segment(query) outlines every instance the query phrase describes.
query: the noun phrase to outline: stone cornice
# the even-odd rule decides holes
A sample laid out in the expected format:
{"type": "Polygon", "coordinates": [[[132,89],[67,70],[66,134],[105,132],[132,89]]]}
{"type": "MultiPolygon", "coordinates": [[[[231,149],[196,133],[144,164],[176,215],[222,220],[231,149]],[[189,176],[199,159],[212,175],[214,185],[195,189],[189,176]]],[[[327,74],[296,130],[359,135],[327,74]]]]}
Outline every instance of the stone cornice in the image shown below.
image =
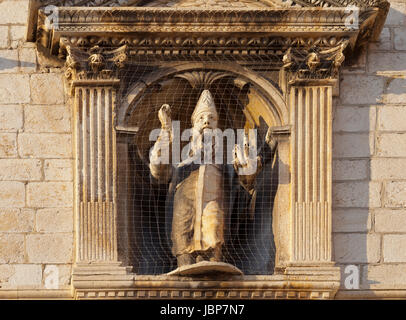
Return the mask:
{"type": "Polygon", "coordinates": [[[57,21],[47,26],[45,13],[40,11],[38,22],[37,39],[38,44],[50,53],[67,59],[67,71],[71,72],[69,79],[95,79],[91,74],[108,78],[117,73],[118,68],[100,68],[96,71],[97,64],[90,65],[88,59],[100,57],[105,62],[113,60],[103,58],[124,45],[126,48],[125,60],[141,62],[143,58],[149,62],[176,59],[198,59],[213,60],[221,56],[241,61],[258,60],[278,68],[283,66],[295,80],[333,79],[337,77],[339,68],[346,56],[350,55],[359,47],[370,41],[379,28],[382,18],[381,8],[360,9],[359,27],[355,28],[347,23],[352,12],[344,8],[284,8],[254,9],[197,9],[144,7],[111,8],[105,7],[63,7],[58,9],[57,21]],[[70,65],[72,59],[78,63],[70,65]],[[83,62],[87,65],[77,68],[83,62]],[[92,53],[100,50],[100,55],[92,53]],[[82,54],[71,54],[76,51],[82,54]]]}
{"type": "MultiPolygon", "coordinates": [[[[106,6],[138,6],[136,5],[144,6],[153,1],[129,0],[67,0],[44,0],[40,1],[36,0],[37,7],[43,7],[48,5],[69,6],[85,6],[92,7],[97,6],[101,7],[106,6]]],[[[360,7],[377,7],[388,1],[384,0],[290,0],[275,0],[270,3],[282,4],[286,2],[286,5],[295,5],[295,4],[306,7],[322,7],[329,6],[342,7],[354,5],[360,7]]],[[[270,1],[262,1],[264,2],[268,2],[270,1]]]]}
{"type": "MultiPolygon", "coordinates": [[[[215,9],[211,8],[153,7],[59,7],[50,24],[46,11],[40,10],[38,18],[37,43],[44,50],[63,59],[68,58],[68,72],[78,68],[69,66],[69,59],[75,56],[71,50],[82,52],[83,59],[88,65],[88,57],[102,57],[126,45],[126,61],[130,63],[145,60],[149,62],[182,59],[191,60],[195,59],[214,60],[221,56],[238,61],[256,60],[277,68],[283,67],[295,80],[336,79],[342,62],[360,47],[377,37],[383,25],[388,9],[385,1],[370,2],[371,7],[362,7],[359,11],[359,25],[351,25],[350,21],[353,16],[353,12],[343,7],[313,7],[235,8],[215,9]],[[101,56],[92,54],[96,50],[100,50],[101,56]]],[[[71,79],[93,79],[92,72],[98,76],[111,77],[117,68],[104,68],[94,71],[94,66],[81,67],[77,70],[85,70],[86,74],[74,71],[71,79]]],[[[364,4],[368,2],[358,0],[352,0],[364,4]]],[[[345,0],[335,0],[343,4],[345,0]]],[[[76,61],[80,60],[76,54],[76,61]]]]}
{"type": "Polygon", "coordinates": [[[147,36],[118,38],[91,36],[93,37],[65,37],[61,39],[60,58],[67,60],[67,73],[69,79],[88,78],[95,78],[91,74],[106,75],[111,74],[117,76],[117,72],[124,64],[161,63],[165,61],[184,59],[192,61],[215,61],[220,58],[233,61],[235,60],[247,63],[254,61],[258,63],[266,64],[268,68],[283,68],[292,75],[297,75],[299,79],[315,79],[337,77],[338,69],[344,60],[344,51],[350,42],[350,36],[336,36],[314,38],[280,37],[255,37],[251,38],[242,36],[198,38],[194,37],[176,37],[156,38],[147,36]],[[103,72],[94,73],[89,57],[97,57],[94,51],[99,51],[102,57],[100,61],[104,63],[103,72]],[[116,70],[107,72],[105,66],[109,65],[108,70],[116,70]],[[116,48],[113,52],[110,48],[116,48]],[[118,64],[113,61],[122,62],[118,64]]]}
{"type": "MultiPolygon", "coordinates": [[[[131,8],[144,9],[148,11],[161,11],[165,9],[171,9],[179,11],[184,10],[191,10],[189,9],[182,9],[182,7],[177,7],[176,3],[168,7],[152,7],[148,4],[154,1],[126,0],[66,0],[60,1],[52,0],[30,0],[30,10],[27,33],[27,41],[34,41],[36,38],[36,33],[38,18],[38,9],[43,9],[48,6],[56,6],[60,9],[70,7],[71,10],[76,9],[78,12],[85,8],[98,10],[103,7],[113,9],[121,8],[126,9],[131,8]]],[[[373,8],[378,10],[380,18],[377,20],[384,20],[389,8],[389,3],[385,0],[285,0],[263,1],[265,6],[278,10],[287,9],[293,9],[296,7],[301,7],[295,9],[312,8],[318,8],[322,7],[324,11],[335,7],[343,9],[343,7],[356,6],[364,10],[373,8]]],[[[197,5],[192,11],[201,10],[210,10],[210,6],[203,8],[197,5]]],[[[376,28],[375,36],[381,31],[382,25],[378,23],[376,28]]],[[[233,8],[232,11],[239,10],[233,8]]],[[[102,18],[106,19],[107,15],[102,18]]],[[[78,17],[82,15],[80,13],[78,17]]],[[[277,22],[280,23],[279,19],[277,22]]]]}
{"type": "Polygon", "coordinates": [[[42,46],[54,54],[58,54],[61,39],[68,39],[68,43],[80,38],[82,43],[91,42],[86,45],[95,45],[91,38],[100,46],[100,42],[107,41],[105,45],[115,47],[126,44],[133,48],[149,50],[183,49],[186,43],[193,49],[198,51],[207,48],[216,48],[221,55],[229,47],[233,47],[234,55],[242,54],[256,42],[259,49],[280,49],[284,50],[289,47],[287,42],[298,43],[303,39],[309,39],[319,46],[323,44],[318,39],[328,39],[333,37],[340,39],[345,37],[349,39],[349,48],[354,49],[358,45],[368,42],[378,31],[382,17],[382,13],[379,8],[362,9],[359,16],[360,28],[353,28],[346,23],[351,12],[343,8],[236,9],[215,10],[209,9],[153,8],[140,7],[126,8],[103,8],[65,7],[59,9],[57,23],[48,27],[45,23],[46,15],[40,11],[37,40],[42,46]],[[285,45],[268,45],[278,38],[286,38],[285,45]]]}
{"type": "Polygon", "coordinates": [[[305,6],[318,7],[345,7],[349,6],[366,7],[379,7],[384,5],[388,2],[385,0],[292,0],[292,3],[299,5],[305,6]]]}
{"type": "MultiPolygon", "coordinates": [[[[335,31],[339,32],[350,31],[354,29],[347,21],[351,14],[349,10],[342,8],[322,8],[256,9],[198,9],[170,8],[145,8],[141,7],[129,8],[85,8],[65,7],[58,10],[58,26],[53,27],[54,32],[61,34],[71,32],[79,33],[124,32],[210,32],[218,32],[222,33],[229,32],[316,32],[335,31]]],[[[379,12],[379,8],[360,9],[360,24],[372,17],[376,17],[379,12]]],[[[40,19],[40,23],[44,22],[46,14],[42,13],[40,19]]]]}

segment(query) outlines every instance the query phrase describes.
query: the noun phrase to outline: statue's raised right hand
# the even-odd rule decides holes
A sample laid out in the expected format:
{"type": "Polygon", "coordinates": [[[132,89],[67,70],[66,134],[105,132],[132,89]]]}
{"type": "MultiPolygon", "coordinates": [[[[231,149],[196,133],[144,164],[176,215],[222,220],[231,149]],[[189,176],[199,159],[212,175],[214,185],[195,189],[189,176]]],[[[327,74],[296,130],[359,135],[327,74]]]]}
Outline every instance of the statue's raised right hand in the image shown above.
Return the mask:
{"type": "Polygon", "coordinates": [[[172,126],[171,113],[171,109],[169,105],[167,104],[163,104],[158,113],[158,116],[161,123],[162,129],[171,130],[172,126]]]}

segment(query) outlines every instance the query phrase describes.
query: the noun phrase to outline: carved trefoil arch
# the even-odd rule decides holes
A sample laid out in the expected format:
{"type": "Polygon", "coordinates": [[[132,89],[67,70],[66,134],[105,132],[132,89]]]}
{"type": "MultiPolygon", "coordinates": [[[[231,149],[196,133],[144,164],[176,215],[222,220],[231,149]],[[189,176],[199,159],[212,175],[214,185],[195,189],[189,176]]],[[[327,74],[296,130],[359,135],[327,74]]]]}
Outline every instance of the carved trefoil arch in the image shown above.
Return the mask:
{"type": "Polygon", "coordinates": [[[115,1],[111,0],[97,1],[71,0],[67,1],[32,1],[28,39],[35,41],[43,54],[56,56],[65,63],[68,90],[71,95],[74,120],[75,188],[75,224],[76,252],[72,286],[76,298],[333,298],[340,285],[340,273],[332,257],[331,223],[332,105],[342,62],[350,60],[367,42],[377,39],[383,25],[389,6],[386,0],[324,0],[204,1],[145,1],[137,0],[115,1]],[[229,279],[222,282],[222,288],[213,289],[214,282],[197,283],[164,276],[146,277],[131,273],[131,267],[120,261],[117,245],[117,221],[123,217],[117,197],[119,133],[136,134],[138,129],[128,127],[124,120],[136,99],[165,77],[184,79],[194,86],[204,88],[222,77],[231,77],[236,85],[255,88],[265,105],[273,105],[267,112],[276,125],[273,131],[279,142],[279,176],[278,197],[274,227],[277,250],[274,274],[249,276],[234,280],[229,279]],[[149,70],[141,81],[128,84],[122,75],[140,66],[149,70]],[[347,24],[353,12],[345,6],[359,6],[359,26],[347,24]],[[47,5],[57,6],[57,19],[49,22],[47,5]]]}

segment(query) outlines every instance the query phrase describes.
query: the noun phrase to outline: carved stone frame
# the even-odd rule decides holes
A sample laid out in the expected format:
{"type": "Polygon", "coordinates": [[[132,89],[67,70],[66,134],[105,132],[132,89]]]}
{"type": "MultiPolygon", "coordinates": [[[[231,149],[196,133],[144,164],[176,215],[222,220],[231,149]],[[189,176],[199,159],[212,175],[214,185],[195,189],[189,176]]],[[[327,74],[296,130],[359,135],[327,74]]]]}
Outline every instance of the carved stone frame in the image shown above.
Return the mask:
{"type": "Polygon", "coordinates": [[[331,219],[332,111],[333,94],[336,89],[340,66],[344,60],[344,54],[350,56],[366,43],[379,35],[388,9],[386,1],[378,1],[379,6],[360,8],[360,26],[357,30],[345,25],[349,13],[343,8],[285,8],[245,10],[226,9],[222,10],[196,9],[184,11],[171,8],[109,8],[59,7],[58,26],[46,26],[44,12],[38,12],[37,41],[39,50],[50,55],[57,55],[66,61],[67,87],[72,96],[75,167],[75,228],[76,250],[72,284],[73,296],[78,299],[107,298],[130,298],[147,299],[172,298],[273,299],[278,298],[333,299],[340,285],[340,272],[332,257],[331,219]],[[132,63],[147,58],[151,60],[172,62],[180,57],[189,57],[183,65],[171,63],[171,72],[163,67],[159,72],[166,76],[174,71],[196,69],[195,57],[205,57],[204,67],[210,69],[210,57],[223,55],[232,57],[236,64],[222,68],[261,89],[279,113],[279,126],[275,131],[279,141],[280,179],[285,182],[279,185],[274,230],[276,237],[277,257],[274,275],[223,279],[221,288],[216,287],[216,280],[161,276],[142,276],[131,273],[131,267],[123,266],[117,255],[117,194],[117,131],[132,132],[123,122],[128,108],[137,94],[154,82],[154,76],[135,85],[125,97],[117,97],[118,89],[122,84],[120,70],[132,63]],[[260,71],[254,72],[249,61],[279,71],[278,85],[273,84],[260,71]]]}

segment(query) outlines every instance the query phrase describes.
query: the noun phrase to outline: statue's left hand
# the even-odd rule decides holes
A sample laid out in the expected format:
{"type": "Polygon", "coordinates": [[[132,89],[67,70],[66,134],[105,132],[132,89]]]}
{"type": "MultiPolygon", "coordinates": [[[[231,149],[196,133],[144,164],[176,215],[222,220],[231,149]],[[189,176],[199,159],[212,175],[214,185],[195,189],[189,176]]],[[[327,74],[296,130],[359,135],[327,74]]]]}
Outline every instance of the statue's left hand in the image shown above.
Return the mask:
{"type": "Polygon", "coordinates": [[[254,155],[250,155],[250,146],[247,134],[244,137],[244,145],[242,151],[240,145],[235,145],[234,149],[233,158],[233,164],[236,171],[240,176],[251,176],[256,174],[261,168],[261,157],[254,155]]]}
{"type": "Polygon", "coordinates": [[[162,129],[171,130],[172,126],[171,113],[171,109],[169,105],[167,104],[163,104],[158,113],[158,116],[161,123],[162,129]]]}

